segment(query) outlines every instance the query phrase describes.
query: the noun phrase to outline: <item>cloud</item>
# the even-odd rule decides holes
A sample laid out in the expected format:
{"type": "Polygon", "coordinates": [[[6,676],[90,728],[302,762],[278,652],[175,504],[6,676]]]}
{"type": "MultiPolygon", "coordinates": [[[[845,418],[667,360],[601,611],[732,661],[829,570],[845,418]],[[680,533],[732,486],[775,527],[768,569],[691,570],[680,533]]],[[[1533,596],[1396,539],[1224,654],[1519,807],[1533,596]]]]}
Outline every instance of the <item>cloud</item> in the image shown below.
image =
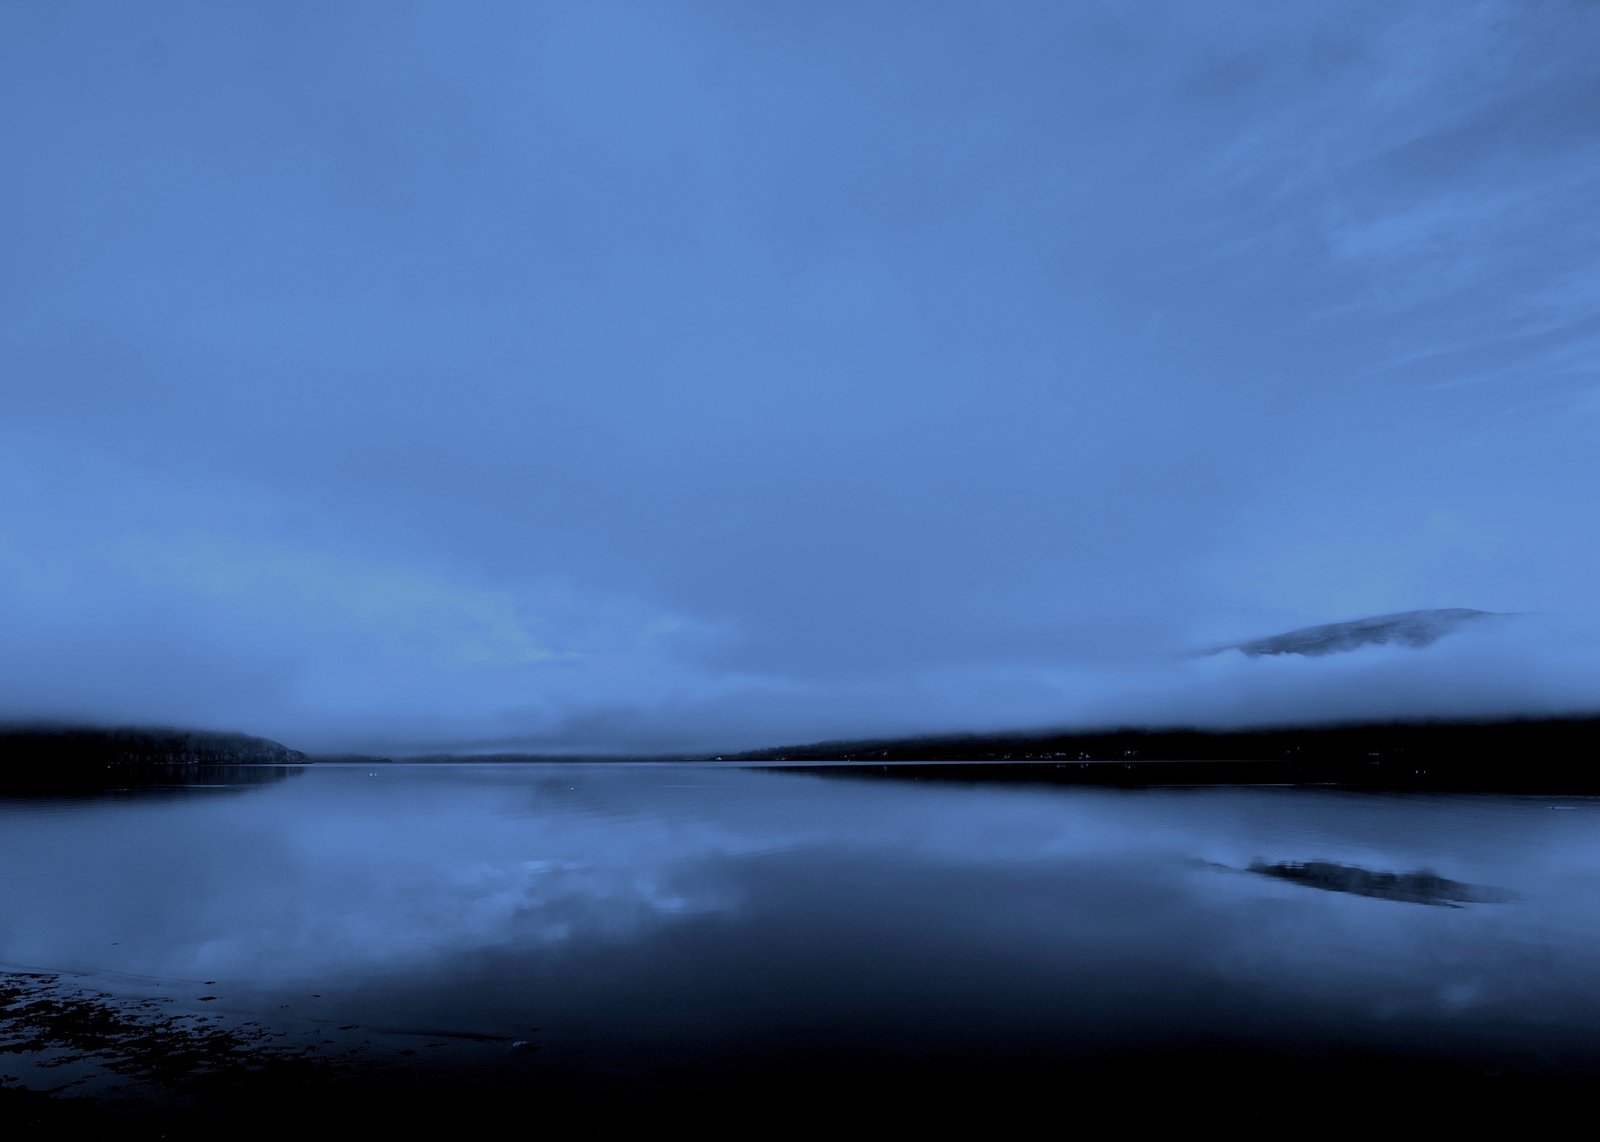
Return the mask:
{"type": "Polygon", "coordinates": [[[1287,16],[1244,5],[1144,19],[1022,3],[986,21],[943,9],[910,27],[887,13],[489,7],[469,23],[422,5],[377,27],[357,15],[155,11],[142,19],[62,5],[0,14],[0,94],[27,114],[0,126],[0,150],[30,175],[0,187],[0,211],[26,221],[0,274],[0,623],[0,713],[201,720],[321,743],[556,740],[595,747],[906,729],[932,720],[1074,717],[1126,663],[1239,634],[1418,606],[1593,610],[1593,311],[1595,147],[1589,66],[1600,25],[1586,8],[1495,4],[1287,16]]]}

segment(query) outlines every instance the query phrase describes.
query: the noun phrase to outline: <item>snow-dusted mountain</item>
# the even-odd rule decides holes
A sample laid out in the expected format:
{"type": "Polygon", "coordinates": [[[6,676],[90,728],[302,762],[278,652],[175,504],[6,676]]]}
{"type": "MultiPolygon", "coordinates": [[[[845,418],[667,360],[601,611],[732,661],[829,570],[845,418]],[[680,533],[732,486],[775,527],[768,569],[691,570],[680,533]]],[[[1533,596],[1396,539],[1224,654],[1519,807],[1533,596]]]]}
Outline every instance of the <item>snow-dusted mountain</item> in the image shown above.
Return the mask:
{"type": "Polygon", "coordinates": [[[1466,624],[1485,619],[1507,617],[1498,613],[1465,608],[1419,610],[1375,616],[1302,628],[1264,638],[1210,648],[1202,653],[1213,654],[1236,649],[1250,657],[1287,654],[1318,656],[1351,651],[1367,645],[1398,644],[1411,647],[1423,647],[1451,634],[1466,624]]]}

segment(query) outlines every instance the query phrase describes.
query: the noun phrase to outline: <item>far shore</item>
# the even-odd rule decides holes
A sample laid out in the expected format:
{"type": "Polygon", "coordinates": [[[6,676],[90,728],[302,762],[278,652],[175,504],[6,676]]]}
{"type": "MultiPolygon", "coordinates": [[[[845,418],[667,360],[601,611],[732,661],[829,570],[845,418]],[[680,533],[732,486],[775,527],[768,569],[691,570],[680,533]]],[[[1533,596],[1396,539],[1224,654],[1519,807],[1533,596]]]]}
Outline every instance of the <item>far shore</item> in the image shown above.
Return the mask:
{"type": "Polygon", "coordinates": [[[1121,728],[830,742],[729,753],[611,754],[535,753],[431,754],[391,757],[362,754],[310,755],[270,740],[244,735],[170,729],[0,727],[0,793],[94,793],[101,790],[201,785],[240,786],[274,781],[315,765],[460,764],[708,764],[975,782],[1024,782],[1111,787],[1305,785],[1395,790],[1600,795],[1600,717],[1582,717],[1404,722],[1234,729],[1176,728],[1121,728]]]}

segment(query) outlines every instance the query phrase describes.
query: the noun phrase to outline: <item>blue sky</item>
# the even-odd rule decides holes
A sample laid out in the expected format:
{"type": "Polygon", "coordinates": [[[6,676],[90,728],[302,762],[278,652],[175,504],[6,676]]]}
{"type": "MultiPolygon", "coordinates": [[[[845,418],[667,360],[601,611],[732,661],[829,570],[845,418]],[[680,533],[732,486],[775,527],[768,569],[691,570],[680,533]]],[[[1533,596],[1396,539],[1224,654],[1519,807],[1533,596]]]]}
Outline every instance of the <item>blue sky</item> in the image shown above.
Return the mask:
{"type": "Polygon", "coordinates": [[[312,745],[666,748],[1094,717],[1107,680],[1181,648],[1362,614],[1438,605],[1580,613],[1596,609],[1600,307],[1600,8],[1585,4],[383,4],[300,5],[15,3],[0,8],[0,208],[7,223],[0,281],[0,713],[229,724],[312,745]]]}

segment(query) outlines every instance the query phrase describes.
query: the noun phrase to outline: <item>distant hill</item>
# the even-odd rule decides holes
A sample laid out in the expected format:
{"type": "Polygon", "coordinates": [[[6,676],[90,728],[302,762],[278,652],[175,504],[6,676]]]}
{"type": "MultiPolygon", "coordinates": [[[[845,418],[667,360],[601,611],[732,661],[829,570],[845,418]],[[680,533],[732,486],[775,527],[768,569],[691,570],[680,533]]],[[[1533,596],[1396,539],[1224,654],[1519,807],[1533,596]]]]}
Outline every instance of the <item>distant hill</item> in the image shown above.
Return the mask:
{"type": "Polygon", "coordinates": [[[885,776],[949,779],[1016,780],[1088,785],[1331,784],[1373,788],[1475,790],[1539,793],[1600,793],[1600,716],[1490,721],[1428,721],[1223,730],[1134,728],[954,736],[812,744],[721,755],[716,760],[741,762],[900,763],[883,767],[885,776]]]}
{"type": "Polygon", "coordinates": [[[21,767],[86,768],[114,768],[149,765],[178,766],[207,766],[253,764],[287,765],[302,764],[308,760],[305,754],[268,739],[237,733],[142,727],[99,728],[32,724],[0,726],[0,771],[21,767]]]}
{"type": "Polygon", "coordinates": [[[1465,625],[1486,619],[1514,617],[1508,615],[1465,608],[1445,608],[1408,611],[1302,628],[1259,639],[1213,647],[1201,652],[1208,655],[1236,649],[1250,657],[1290,654],[1317,656],[1353,651],[1365,646],[1392,644],[1418,648],[1427,646],[1453,633],[1465,625]]]}

